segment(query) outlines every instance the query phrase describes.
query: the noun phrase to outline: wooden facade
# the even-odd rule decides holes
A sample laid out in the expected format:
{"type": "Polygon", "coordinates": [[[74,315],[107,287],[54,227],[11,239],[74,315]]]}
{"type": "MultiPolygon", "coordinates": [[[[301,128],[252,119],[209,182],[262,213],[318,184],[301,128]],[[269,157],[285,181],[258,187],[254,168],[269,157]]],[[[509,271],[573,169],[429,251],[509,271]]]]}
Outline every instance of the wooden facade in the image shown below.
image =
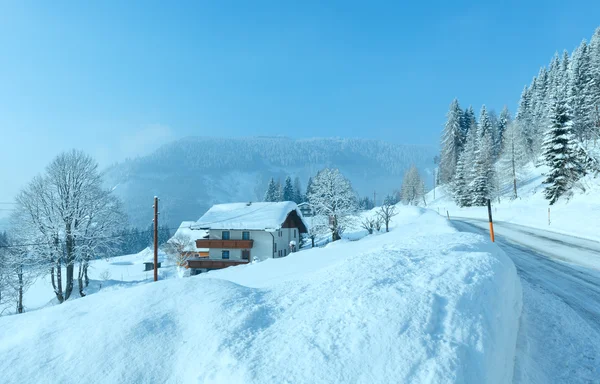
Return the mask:
{"type": "Polygon", "coordinates": [[[186,261],[185,268],[200,269],[221,269],[233,266],[244,264],[248,264],[250,262],[246,260],[228,260],[206,259],[197,259],[193,258],[186,261]]]}
{"type": "Polygon", "coordinates": [[[299,232],[302,233],[307,233],[307,229],[300,217],[298,215],[297,211],[293,210],[295,211],[290,212],[285,220],[282,225],[282,228],[298,228],[299,232]]]}

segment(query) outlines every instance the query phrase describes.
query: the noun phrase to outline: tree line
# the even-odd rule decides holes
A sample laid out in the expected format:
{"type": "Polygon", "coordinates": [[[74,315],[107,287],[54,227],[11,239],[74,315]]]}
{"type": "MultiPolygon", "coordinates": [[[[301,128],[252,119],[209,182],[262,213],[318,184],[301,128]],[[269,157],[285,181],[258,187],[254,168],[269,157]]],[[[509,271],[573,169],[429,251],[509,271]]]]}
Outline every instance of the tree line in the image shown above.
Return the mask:
{"type": "Polygon", "coordinates": [[[500,197],[500,185],[510,184],[513,199],[518,197],[518,186],[522,178],[523,167],[529,163],[539,166],[546,165],[549,170],[545,175],[544,192],[549,204],[554,204],[561,196],[569,196],[574,187],[585,189],[579,181],[586,175],[600,172],[599,140],[600,134],[600,28],[597,28],[589,44],[585,40],[570,54],[566,51],[561,55],[555,54],[547,68],[543,67],[521,94],[516,116],[513,121],[506,106],[498,117],[483,105],[477,120],[472,107],[462,110],[456,98],[450,105],[445,126],[442,133],[439,173],[439,182],[448,186],[457,204],[461,206],[476,206],[485,205],[488,199],[500,197]]]}

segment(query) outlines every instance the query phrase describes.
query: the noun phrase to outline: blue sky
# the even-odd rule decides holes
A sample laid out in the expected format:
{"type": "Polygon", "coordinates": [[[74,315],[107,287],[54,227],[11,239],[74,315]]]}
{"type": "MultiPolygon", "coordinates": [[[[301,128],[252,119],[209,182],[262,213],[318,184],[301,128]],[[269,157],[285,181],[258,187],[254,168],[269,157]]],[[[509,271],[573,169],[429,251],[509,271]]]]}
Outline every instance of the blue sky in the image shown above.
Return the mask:
{"type": "Polygon", "coordinates": [[[163,141],[190,135],[229,136],[254,135],[284,135],[294,137],[339,136],[378,138],[396,142],[436,145],[448,105],[457,96],[463,106],[473,104],[477,112],[483,103],[499,111],[505,103],[514,112],[522,88],[556,51],[571,50],[599,26],[600,1],[565,2],[561,1],[472,1],[386,2],[254,1],[172,2],[130,1],[68,1],[46,2],[11,1],[0,4],[0,129],[2,141],[0,179],[8,181],[0,192],[0,201],[9,198],[61,150],[77,147],[88,151],[104,164],[151,151],[163,141]]]}

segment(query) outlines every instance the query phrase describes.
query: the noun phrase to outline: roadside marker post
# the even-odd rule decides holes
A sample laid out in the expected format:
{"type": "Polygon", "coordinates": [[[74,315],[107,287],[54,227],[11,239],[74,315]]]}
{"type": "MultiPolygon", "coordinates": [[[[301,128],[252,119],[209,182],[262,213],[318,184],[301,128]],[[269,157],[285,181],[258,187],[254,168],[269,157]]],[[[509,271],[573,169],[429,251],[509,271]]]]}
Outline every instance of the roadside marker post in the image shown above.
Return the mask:
{"type": "Polygon", "coordinates": [[[491,206],[491,200],[489,199],[487,200],[488,212],[489,219],[490,233],[491,241],[495,243],[495,239],[493,225],[492,213],[491,206]]]}

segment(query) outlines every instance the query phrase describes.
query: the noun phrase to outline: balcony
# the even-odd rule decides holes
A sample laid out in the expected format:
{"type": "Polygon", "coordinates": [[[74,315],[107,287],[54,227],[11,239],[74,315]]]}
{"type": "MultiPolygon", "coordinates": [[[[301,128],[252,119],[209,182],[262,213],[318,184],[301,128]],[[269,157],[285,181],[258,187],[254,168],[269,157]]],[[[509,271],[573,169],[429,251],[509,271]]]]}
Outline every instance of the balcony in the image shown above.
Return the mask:
{"type": "Polygon", "coordinates": [[[253,240],[231,240],[209,239],[197,239],[196,242],[196,248],[209,248],[232,249],[251,249],[253,246],[253,240]]]}
{"type": "Polygon", "coordinates": [[[233,266],[244,264],[248,264],[249,262],[245,260],[228,260],[206,259],[193,258],[187,260],[185,266],[186,268],[199,269],[221,269],[233,266]]]}

